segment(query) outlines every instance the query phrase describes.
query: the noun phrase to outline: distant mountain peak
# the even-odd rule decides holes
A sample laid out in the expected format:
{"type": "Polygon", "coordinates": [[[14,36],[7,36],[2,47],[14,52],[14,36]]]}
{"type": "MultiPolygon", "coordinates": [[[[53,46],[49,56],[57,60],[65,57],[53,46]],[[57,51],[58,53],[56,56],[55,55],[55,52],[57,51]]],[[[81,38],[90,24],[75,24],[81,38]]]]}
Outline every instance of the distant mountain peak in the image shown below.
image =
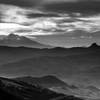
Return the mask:
{"type": "Polygon", "coordinates": [[[15,34],[9,34],[9,35],[4,38],[4,39],[11,40],[21,40],[21,36],[19,36],[15,34]]]}
{"type": "Polygon", "coordinates": [[[41,43],[37,41],[33,40],[30,39],[24,36],[20,36],[15,34],[10,34],[6,36],[5,36],[1,39],[0,40],[0,45],[3,46],[7,46],[18,47],[22,46],[25,47],[38,48],[51,48],[51,46],[44,44],[41,43]]]}
{"type": "Polygon", "coordinates": [[[94,43],[89,47],[94,48],[96,48],[100,46],[96,43],[94,43]]]}

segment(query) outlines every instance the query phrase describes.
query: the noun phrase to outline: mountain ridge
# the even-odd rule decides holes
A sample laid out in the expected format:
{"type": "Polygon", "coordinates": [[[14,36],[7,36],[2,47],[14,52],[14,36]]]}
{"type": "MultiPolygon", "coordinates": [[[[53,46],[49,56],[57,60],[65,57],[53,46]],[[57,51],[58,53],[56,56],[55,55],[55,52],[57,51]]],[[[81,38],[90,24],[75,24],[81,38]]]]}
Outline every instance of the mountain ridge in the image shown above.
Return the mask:
{"type": "Polygon", "coordinates": [[[62,93],[57,93],[48,89],[40,87],[37,87],[33,85],[30,85],[24,82],[17,82],[17,81],[6,78],[0,77],[0,100],[42,100],[40,99],[45,100],[67,100],[65,99],[70,100],[83,100],[80,98],[78,98],[74,96],[61,94],[62,93]]]}
{"type": "MultiPolygon", "coordinates": [[[[79,48],[72,48],[68,49],[64,48],[60,48],[44,49],[31,48],[21,47],[12,47],[0,46],[0,57],[1,55],[0,62],[0,72],[2,73],[6,73],[6,74],[10,73],[10,72],[14,74],[15,73],[15,69],[19,68],[21,69],[20,71],[16,70],[17,71],[21,73],[21,71],[27,74],[28,76],[28,72],[26,71],[30,71],[30,76],[33,73],[37,75],[41,74],[40,73],[44,75],[48,73],[51,74],[58,74],[60,71],[65,73],[65,71],[69,73],[71,71],[67,71],[69,70],[69,68],[73,68],[76,67],[76,69],[79,65],[82,66],[94,66],[98,67],[99,63],[100,53],[99,54],[100,48],[100,46],[95,47],[97,48],[92,47],[84,48],[85,47],[79,48]],[[45,72],[47,73],[43,74],[45,70],[45,72]],[[57,68],[58,66],[59,68],[59,69],[57,68]],[[53,71],[52,73],[50,72],[53,71]],[[66,65],[67,67],[65,67],[66,65]],[[64,71],[63,69],[64,67],[64,71]],[[68,68],[68,70],[66,69],[68,68]],[[26,69],[28,70],[25,70],[26,69]]],[[[90,71],[87,71],[87,73],[90,73],[90,71]]],[[[92,71],[93,73],[93,69],[91,69],[92,71]]]]}
{"type": "Polygon", "coordinates": [[[8,36],[2,36],[2,38],[0,40],[0,46],[6,46],[19,47],[23,46],[24,47],[38,48],[49,48],[53,47],[45,44],[43,44],[38,42],[34,40],[32,40],[24,36],[21,36],[13,34],[9,34],[8,36]]]}
{"type": "Polygon", "coordinates": [[[27,77],[22,76],[24,77],[13,78],[16,80],[25,82],[29,84],[38,85],[46,88],[59,87],[65,87],[69,85],[55,76],[51,75],[46,75],[48,76],[39,77],[25,76],[27,77]]]}

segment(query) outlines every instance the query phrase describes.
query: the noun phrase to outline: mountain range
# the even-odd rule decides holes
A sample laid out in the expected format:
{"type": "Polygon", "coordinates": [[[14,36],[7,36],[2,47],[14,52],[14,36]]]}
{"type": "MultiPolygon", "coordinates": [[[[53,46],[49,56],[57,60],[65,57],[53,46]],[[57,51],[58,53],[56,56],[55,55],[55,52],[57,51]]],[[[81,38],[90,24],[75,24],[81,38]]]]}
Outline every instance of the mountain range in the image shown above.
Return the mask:
{"type": "Polygon", "coordinates": [[[97,72],[99,74],[99,67],[100,61],[99,63],[100,56],[100,52],[99,54],[100,47],[95,44],[93,44],[93,45],[87,48],[84,47],[80,48],[73,48],[69,49],[57,47],[58,48],[48,49],[36,49],[20,47],[19,48],[9,47],[0,47],[0,57],[1,55],[0,62],[0,73],[12,74],[16,75],[17,72],[20,76],[21,72],[22,74],[31,75],[40,75],[55,74],[58,76],[63,76],[65,77],[73,74],[73,75],[78,73],[79,74],[83,73],[84,74],[92,74],[92,72],[93,70],[96,76],[97,72]],[[95,68],[95,72],[94,70],[95,68]]]}
{"type": "MultiPolygon", "coordinates": [[[[19,47],[14,47],[0,46],[0,73],[2,76],[4,72],[6,76],[26,75],[24,74],[28,75],[37,76],[41,75],[54,74],[61,77],[65,78],[70,76],[70,74],[76,76],[73,74],[89,74],[89,76],[97,76],[97,74],[99,74],[99,68],[100,60],[99,62],[100,56],[100,51],[99,53],[100,48],[97,44],[93,43],[90,47],[81,47],[66,49],[68,48],[62,48],[58,47],[49,49],[39,49],[35,48],[19,47]]],[[[95,77],[97,78],[99,77],[95,77]]]]}
{"type": "Polygon", "coordinates": [[[36,48],[50,48],[51,46],[43,44],[40,43],[34,40],[32,40],[26,37],[13,34],[9,34],[8,36],[1,36],[0,39],[0,46],[7,46],[18,47],[22,46],[36,48]]]}
{"type": "MultiPolygon", "coordinates": [[[[100,81],[99,75],[100,77],[100,46],[95,43],[89,47],[85,47],[67,48],[60,48],[62,47],[50,48],[40,49],[36,48],[18,47],[0,46],[0,76],[10,77],[12,78],[19,77],[18,79],[19,81],[19,79],[26,83],[30,85],[34,85],[37,84],[40,86],[48,88],[54,91],[63,93],[65,94],[79,96],[88,98],[87,97],[87,96],[93,98],[93,100],[96,96],[98,100],[100,93],[99,91],[100,81]],[[50,76],[53,75],[55,76],[50,76]],[[45,77],[40,77],[43,76],[45,77]]],[[[13,79],[16,81],[18,81],[17,80],[13,79]]]]}

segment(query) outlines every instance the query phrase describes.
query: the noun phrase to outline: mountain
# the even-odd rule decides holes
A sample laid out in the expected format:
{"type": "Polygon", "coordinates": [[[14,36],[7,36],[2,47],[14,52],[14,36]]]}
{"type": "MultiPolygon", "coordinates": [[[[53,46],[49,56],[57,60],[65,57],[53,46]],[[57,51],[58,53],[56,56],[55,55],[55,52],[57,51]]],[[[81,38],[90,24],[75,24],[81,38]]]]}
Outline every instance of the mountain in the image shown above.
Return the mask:
{"type": "Polygon", "coordinates": [[[66,95],[54,92],[45,88],[40,87],[38,86],[30,85],[24,82],[21,82],[20,80],[20,82],[13,80],[5,78],[2,78],[1,76],[0,81],[0,100],[82,100],[81,98],[73,97],[75,96],[66,95]]]}
{"type": "Polygon", "coordinates": [[[56,76],[49,75],[47,76],[35,78],[36,77],[29,77],[31,76],[27,77],[21,77],[14,79],[16,80],[25,82],[29,84],[38,85],[46,88],[59,87],[67,87],[68,86],[67,83],[66,83],[63,81],[57,78],[56,76]]]}
{"type": "Polygon", "coordinates": [[[97,99],[95,100],[100,99],[100,89],[96,87],[91,85],[89,86],[76,86],[73,84],[74,85],[70,85],[66,83],[54,76],[52,76],[48,75],[50,76],[39,77],[41,78],[26,77],[20,77],[13,80],[16,80],[20,82],[21,80],[21,82],[25,82],[32,85],[44,87],[49,89],[58,93],[62,93],[68,95],[72,95],[77,96],[82,98],[97,99]]]}
{"type": "MultiPolygon", "coordinates": [[[[60,80],[58,83],[59,78],[65,81],[64,82],[69,83],[67,84],[67,88],[65,87],[60,87],[52,88],[53,90],[57,90],[57,92],[61,91],[59,92],[75,95],[88,96],[90,95],[92,98],[99,97],[99,92],[94,92],[93,87],[92,89],[86,88],[88,89],[81,87],[77,87],[76,83],[77,84],[79,84],[84,85],[82,84],[88,85],[92,85],[98,87],[100,86],[100,46],[94,43],[89,47],[83,47],[69,48],[71,49],[65,48],[60,48],[60,47],[48,49],[27,48],[25,47],[14,47],[0,46],[0,76],[14,77],[25,76],[32,76],[30,79],[41,76],[47,76],[38,78],[38,79],[40,83],[41,79],[45,82],[45,80],[51,84],[47,84],[47,86],[43,83],[46,87],[49,86],[51,87],[52,83],[49,82],[53,82],[56,83],[52,85],[57,86],[60,84],[62,85],[62,81],[60,80]],[[50,76],[48,77],[47,75],[54,75],[58,77],[50,76]],[[68,84],[71,84],[69,88],[68,84]],[[91,94],[88,95],[88,92],[89,93],[91,94]]],[[[37,80],[36,78],[35,82],[37,80]]]]}
{"type": "MultiPolygon", "coordinates": [[[[34,76],[47,75],[51,75],[53,74],[64,78],[72,76],[73,77],[77,76],[79,73],[81,77],[88,75],[89,76],[97,76],[96,78],[100,78],[98,76],[100,70],[99,68],[100,62],[100,49],[99,45],[98,48],[94,49],[90,47],[86,48],[80,48],[64,49],[66,48],[58,49],[60,48],[46,49],[41,50],[39,49],[33,49],[19,48],[13,49],[15,48],[8,48],[7,52],[8,51],[12,50],[11,55],[12,53],[14,54],[10,56],[14,57],[9,59],[8,62],[3,63],[0,68],[0,73],[6,73],[8,76],[8,74],[19,75],[30,75],[34,76]],[[16,57],[16,61],[15,59],[16,57]]],[[[0,59],[4,59],[2,58],[0,58],[0,59]]],[[[6,60],[5,58],[4,60],[6,60]]]]}
{"type": "MultiPolygon", "coordinates": [[[[97,46],[96,48],[92,46],[88,47],[83,47],[71,48],[69,49],[57,47],[57,48],[47,49],[25,48],[27,47],[14,47],[0,46],[0,72],[1,76],[4,72],[7,76],[25,75],[40,76],[40,74],[45,76],[46,75],[56,75],[65,78],[75,74],[77,75],[77,73],[80,74],[90,75],[97,76],[96,78],[98,77],[97,72],[99,75],[100,68],[99,70],[100,60],[99,62],[100,56],[100,46],[97,46]],[[94,74],[96,75],[93,75],[94,74]]],[[[79,76],[84,76],[82,75],[81,75],[79,76]]]]}
{"type": "Polygon", "coordinates": [[[86,100],[99,100],[100,98],[100,89],[94,86],[90,86],[86,87],[84,86],[82,87],[78,86],[74,88],[67,87],[61,88],[63,87],[55,87],[51,88],[51,90],[57,92],[57,93],[61,93],[69,95],[73,95],[77,97],[84,98],[86,100]]]}
{"type": "Polygon", "coordinates": [[[23,46],[35,48],[50,48],[51,46],[39,43],[35,41],[23,36],[19,36],[14,34],[11,34],[7,36],[2,36],[2,38],[0,40],[0,45],[3,46],[15,46],[16,47],[23,46]]]}
{"type": "Polygon", "coordinates": [[[100,46],[98,44],[94,43],[89,47],[95,49],[97,48],[97,50],[100,46]]]}
{"type": "Polygon", "coordinates": [[[94,92],[99,92],[100,94],[100,89],[94,86],[87,86],[86,89],[88,89],[94,92]]]}

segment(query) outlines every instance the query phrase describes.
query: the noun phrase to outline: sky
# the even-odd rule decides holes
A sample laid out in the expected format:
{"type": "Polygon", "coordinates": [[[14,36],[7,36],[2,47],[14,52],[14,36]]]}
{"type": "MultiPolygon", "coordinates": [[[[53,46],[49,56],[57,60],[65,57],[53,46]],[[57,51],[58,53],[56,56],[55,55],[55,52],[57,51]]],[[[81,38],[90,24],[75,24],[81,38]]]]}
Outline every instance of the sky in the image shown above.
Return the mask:
{"type": "Polygon", "coordinates": [[[20,36],[24,36],[29,38],[32,40],[38,41],[42,43],[51,45],[55,46],[68,47],[87,46],[88,46],[95,42],[99,44],[100,44],[100,0],[16,0],[0,0],[0,35],[4,35],[15,34],[20,36]]]}

